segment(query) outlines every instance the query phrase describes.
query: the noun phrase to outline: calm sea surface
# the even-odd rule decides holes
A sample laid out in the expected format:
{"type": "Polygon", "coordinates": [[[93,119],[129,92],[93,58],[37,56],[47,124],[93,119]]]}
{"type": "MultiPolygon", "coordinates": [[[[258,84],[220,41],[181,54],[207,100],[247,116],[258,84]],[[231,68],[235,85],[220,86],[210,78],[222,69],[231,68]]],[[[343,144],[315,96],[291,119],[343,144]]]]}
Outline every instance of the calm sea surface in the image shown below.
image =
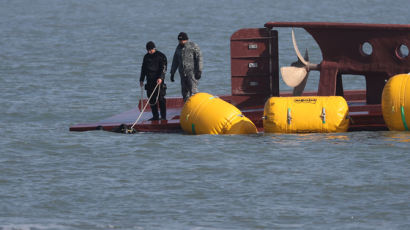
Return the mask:
{"type": "MultiPolygon", "coordinates": [[[[177,44],[176,37],[180,31],[186,31],[191,39],[200,45],[204,56],[204,71],[199,90],[217,95],[230,94],[230,79],[229,38],[237,29],[262,27],[267,21],[321,21],[410,24],[410,2],[406,0],[385,1],[347,0],[330,1],[210,0],[177,1],[39,0],[0,0],[0,230],[103,229],[193,229],[197,230],[242,229],[410,229],[410,132],[354,132],[335,134],[273,135],[268,134],[228,136],[141,133],[129,135],[98,131],[86,132],[68,132],[69,126],[79,123],[94,122],[135,107],[140,93],[137,83],[146,41],[153,40],[159,49],[170,59],[177,44]]],[[[280,65],[284,66],[296,60],[291,43],[289,29],[280,29],[280,65]]],[[[296,30],[300,49],[308,48],[313,62],[320,62],[321,54],[313,40],[305,31],[296,30]]],[[[180,84],[168,82],[168,96],[179,96],[180,84]]],[[[319,75],[311,74],[307,88],[315,91],[319,75]]],[[[351,88],[361,88],[364,83],[352,78],[349,84],[351,88]]],[[[291,90],[281,83],[281,90],[291,90]]]]}

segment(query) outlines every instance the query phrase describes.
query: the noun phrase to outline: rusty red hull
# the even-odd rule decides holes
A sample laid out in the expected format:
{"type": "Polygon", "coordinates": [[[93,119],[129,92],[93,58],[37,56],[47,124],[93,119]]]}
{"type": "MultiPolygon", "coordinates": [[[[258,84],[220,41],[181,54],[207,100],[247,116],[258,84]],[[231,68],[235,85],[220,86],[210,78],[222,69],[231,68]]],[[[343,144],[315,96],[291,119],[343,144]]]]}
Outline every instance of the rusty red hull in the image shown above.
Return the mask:
{"type": "MultiPolygon", "coordinates": [[[[292,93],[280,92],[279,85],[279,79],[278,32],[276,27],[297,27],[305,29],[314,39],[318,44],[322,53],[323,60],[318,64],[315,70],[320,72],[318,91],[302,94],[307,96],[311,95],[320,96],[343,96],[349,104],[350,131],[369,130],[387,130],[382,116],[381,105],[382,92],[387,80],[397,74],[410,72],[410,58],[408,52],[410,45],[410,25],[373,24],[314,22],[268,22],[261,28],[240,29],[233,34],[230,39],[231,67],[231,95],[220,97],[239,108],[245,115],[253,121],[260,131],[263,131],[262,118],[264,103],[271,96],[292,96],[292,93]],[[343,86],[343,75],[355,76],[364,78],[366,83],[362,90],[345,90],[343,86]],[[367,52],[362,48],[366,45],[373,47],[371,52],[367,52]]],[[[167,98],[168,121],[147,121],[151,116],[151,112],[147,111],[142,114],[141,121],[134,127],[137,131],[158,132],[180,132],[179,115],[184,102],[179,98],[167,98]]],[[[131,126],[139,115],[140,111],[136,108],[103,120],[97,123],[73,125],[69,131],[83,131],[100,129],[110,131],[117,131],[122,128],[131,126]]]]}
{"type": "MultiPolygon", "coordinates": [[[[348,91],[346,97],[351,100],[348,101],[350,113],[350,126],[349,131],[368,131],[387,130],[386,126],[383,119],[380,105],[365,105],[364,100],[365,95],[364,91],[348,91]]],[[[139,122],[133,128],[139,132],[150,132],[173,133],[182,132],[179,120],[179,116],[183,105],[181,98],[167,98],[167,105],[168,121],[148,121],[152,116],[151,111],[145,111],[142,115],[139,122]]],[[[82,131],[103,130],[108,131],[123,132],[122,128],[128,128],[132,126],[140,114],[140,109],[136,108],[94,123],[78,124],[70,127],[70,131],[82,131]]],[[[253,106],[251,105],[255,99],[251,99],[251,97],[225,96],[221,96],[221,98],[235,105],[250,119],[254,122],[260,132],[263,132],[263,123],[262,119],[263,113],[263,106],[253,106]]],[[[317,95],[313,92],[303,94],[307,96],[317,95]]],[[[291,96],[291,93],[284,93],[280,96],[291,96]]]]}

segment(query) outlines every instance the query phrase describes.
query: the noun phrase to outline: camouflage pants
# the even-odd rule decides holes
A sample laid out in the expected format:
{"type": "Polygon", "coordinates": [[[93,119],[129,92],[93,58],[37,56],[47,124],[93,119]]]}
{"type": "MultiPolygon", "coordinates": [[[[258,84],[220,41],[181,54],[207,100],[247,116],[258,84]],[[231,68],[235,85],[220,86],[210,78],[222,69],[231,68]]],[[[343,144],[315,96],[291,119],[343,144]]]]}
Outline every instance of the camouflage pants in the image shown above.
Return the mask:
{"type": "Polygon", "coordinates": [[[191,75],[183,76],[179,77],[181,78],[181,91],[184,102],[188,100],[187,99],[198,92],[198,80],[196,79],[195,78],[193,74],[191,75]]]}

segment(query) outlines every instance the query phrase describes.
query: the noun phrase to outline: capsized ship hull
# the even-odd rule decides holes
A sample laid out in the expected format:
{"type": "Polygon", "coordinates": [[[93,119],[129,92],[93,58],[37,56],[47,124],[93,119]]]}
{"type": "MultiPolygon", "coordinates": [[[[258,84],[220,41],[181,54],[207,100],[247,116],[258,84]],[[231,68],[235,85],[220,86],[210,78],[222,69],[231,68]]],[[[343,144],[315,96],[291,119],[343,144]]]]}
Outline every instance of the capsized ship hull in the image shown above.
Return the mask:
{"type": "MultiPolygon", "coordinates": [[[[230,39],[231,67],[231,95],[219,96],[224,100],[234,105],[257,126],[259,131],[263,131],[263,124],[262,120],[264,103],[272,96],[296,96],[295,91],[300,95],[304,89],[304,85],[298,85],[293,92],[281,92],[279,88],[279,70],[278,27],[297,28],[302,28],[310,34],[317,43],[322,53],[323,60],[317,64],[302,65],[292,69],[307,68],[301,72],[320,71],[318,88],[317,92],[304,92],[301,96],[343,96],[349,105],[349,131],[372,130],[388,130],[382,116],[381,100],[383,89],[387,81],[396,74],[410,73],[410,59],[409,55],[410,39],[410,25],[347,23],[315,22],[266,22],[263,28],[254,28],[240,29],[233,34],[230,39]],[[364,78],[366,83],[361,90],[345,90],[343,86],[344,75],[355,76],[364,78]],[[371,47],[370,51],[364,47],[371,47]]],[[[167,98],[167,121],[147,121],[151,116],[151,111],[147,110],[141,115],[140,122],[134,126],[135,131],[146,132],[181,132],[179,118],[183,103],[182,98],[167,98]]],[[[93,130],[120,131],[132,125],[140,114],[139,107],[94,123],[78,124],[70,127],[70,131],[84,131],[93,130]]],[[[293,75],[289,75],[286,80],[291,79],[293,75]]],[[[296,73],[301,71],[292,71],[296,73]]]]}
{"type": "MultiPolygon", "coordinates": [[[[379,105],[366,105],[364,98],[365,96],[364,91],[348,91],[344,98],[348,99],[350,123],[349,131],[369,131],[388,130],[383,119],[381,109],[379,105]]],[[[150,109],[143,112],[139,121],[133,128],[139,132],[150,132],[173,133],[182,132],[179,119],[183,104],[182,98],[167,98],[167,111],[168,121],[148,121],[152,116],[150,109]]],[[[117,132],[124,132],[124,130],[132,126],[140,114],[140,107],[138,107],[121,113],[94,123],[77,124],[70,127],[70,131],[84,131],[101,130],[117,132]]],[[[247,117],[255,124],[261,133],[263,130],[263,105],[253,106],[251,96],[247,97],[241,96],[221,96],[221,99],[231,103],[239,108],[243,113],[247,117]]],[[[316,93],[310,92],[306,92],[303,96],[312,96],[316,93]]],[[[291,96],[291,92],[281,94],[281,96],[291,96]]]]}

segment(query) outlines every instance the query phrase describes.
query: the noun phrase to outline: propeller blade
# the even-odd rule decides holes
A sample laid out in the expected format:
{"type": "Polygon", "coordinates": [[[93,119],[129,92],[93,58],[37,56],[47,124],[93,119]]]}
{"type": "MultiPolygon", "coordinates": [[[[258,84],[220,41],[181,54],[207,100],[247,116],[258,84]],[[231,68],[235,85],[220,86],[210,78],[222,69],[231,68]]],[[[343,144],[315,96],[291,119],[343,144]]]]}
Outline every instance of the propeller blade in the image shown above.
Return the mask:
{"type": "Polygon", "coordinates": [[[306,85],[309,73],[308,71],[307,74],[305,78],[304,78],[300,84],[293,88],[293,96],[302,96],[304,90],[306,85]]]}
{"type": "MultiPolygon", "coordinates": [[[[302,95],[306,85],[309,73],[309,71],[307,71],[306,77],[303,79],[301,83],[293,88],[293,96],[300,96],[302,95]]],[[[304,67],[304,66],[300,59],[298,57],[298,61],[292,63],[291,66],[298,67],[304,67]]],[[[304,59],[307,61],[309,61],[308,49],[305,50],[304,59]]]]}
{"type": "Polygon", "coordinates": [[[298,48],[295,37],[294,31],[292,28],[292,40],[295,52],[296,52],[298,58],[305,66],[309,66],[309,62],[306,61],[301,54],[298,48]]]}
{"type": "Polygon", "coordinates": [[[310,63],[307,48],[305,52],[305,57],[302,56],[300,52],[296,42],[294,30],[292,28],[292,40],[294,48],[298,58],[298,61],[294,62],[288,67],[284,67],[280,68],[280,73],[281,71],[282,78],[287,85],[294,88],[293,95],[301,95],[306,85],[307,78],[310,70],[314,69],[315,70],[319,70],[319,65],[310,63]]]}
{"type": "Polygon", "coordinates": [[[303,67],[296,67],[290,66],[288,67],[281,67],[280,70],[282,77],[282,78],[287,86],[288,85],[290,87],[295,87],[299,85],[306,77],[308,73],[308,71],[303,67]]]}

